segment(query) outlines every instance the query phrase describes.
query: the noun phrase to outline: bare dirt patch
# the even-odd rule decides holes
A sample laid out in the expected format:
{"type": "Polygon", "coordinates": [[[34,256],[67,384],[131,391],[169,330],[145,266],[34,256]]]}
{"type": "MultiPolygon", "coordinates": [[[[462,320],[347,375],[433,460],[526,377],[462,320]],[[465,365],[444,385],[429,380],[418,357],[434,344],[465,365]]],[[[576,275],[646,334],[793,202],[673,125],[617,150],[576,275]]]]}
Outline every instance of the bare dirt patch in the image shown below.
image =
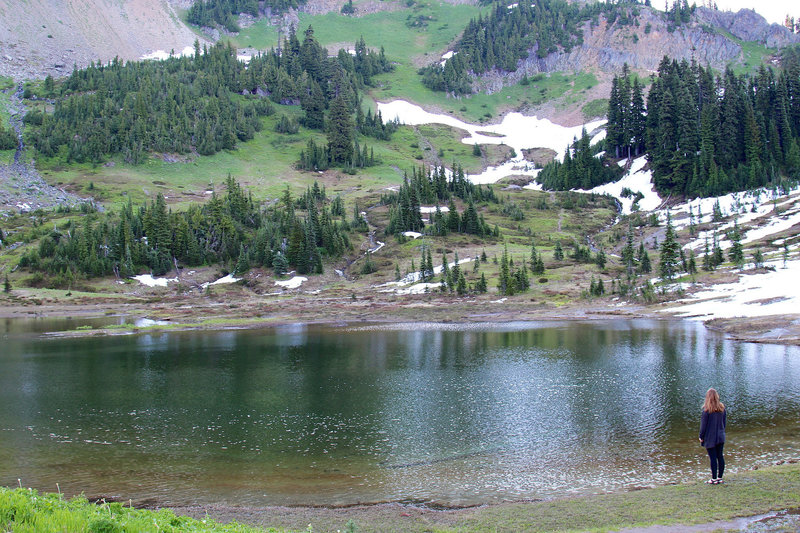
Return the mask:
{"type": "Polygon", "coordinates": [[[539,167],[542,167],[553,160],[558,154],[553,150],[548,148],[533,148],[523,150],[522,154],[526,161],[532,162],[539,167]]]}

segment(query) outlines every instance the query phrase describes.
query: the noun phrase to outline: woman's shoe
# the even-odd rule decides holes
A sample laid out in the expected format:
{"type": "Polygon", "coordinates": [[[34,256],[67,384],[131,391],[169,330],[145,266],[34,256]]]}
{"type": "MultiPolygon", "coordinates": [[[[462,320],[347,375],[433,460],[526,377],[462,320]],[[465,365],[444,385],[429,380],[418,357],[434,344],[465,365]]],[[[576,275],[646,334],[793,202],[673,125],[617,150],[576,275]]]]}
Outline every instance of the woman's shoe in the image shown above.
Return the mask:
{"type": "Polygon", "coordinates": [[[706,481],[705,483],[708,484],[717,484],[717,480],[712,478],[712,479],[706,481]]]}
{"type": "Polygon", "coordinates": [[[716,484],[722,484],[724,483],[722,478],[718,478],[716,481],[716,484]]]}

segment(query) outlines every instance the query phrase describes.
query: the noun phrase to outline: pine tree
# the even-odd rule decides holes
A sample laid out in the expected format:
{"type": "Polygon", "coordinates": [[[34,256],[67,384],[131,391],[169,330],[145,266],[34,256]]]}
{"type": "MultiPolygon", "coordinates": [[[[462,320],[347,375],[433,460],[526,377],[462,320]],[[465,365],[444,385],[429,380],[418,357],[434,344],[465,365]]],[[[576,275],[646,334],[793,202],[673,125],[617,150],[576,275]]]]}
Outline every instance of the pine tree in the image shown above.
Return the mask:
{"type": "Polygon", "coordinates": [[[597,251],[595,259],[596,264],[600,270],[604,270],[606,265],[606,255],[603,249],[602,248],[597,251]]]}
{"type": "Polygon", "coordinates": [[[554,250],[554,260],[558,261],[562,261],[564,257],[563,249],[561,245],[560,241],[557,241],[554,250]]]}
{"type": "Polygon", "coordinates": [[[350,109],[343,92],[333,99],[330,106],[327,129],[328,148],[331,162],[340,165],[347,165],[352,164],[354,152],[353,144],[354,134],[354,126],[350,114],[350,109]]]}
{"type": "Polygon", "coordinates": [[[238,258],[234,270],[233,275],[239,275],[247,271],[250,267],[248,255],[244,247],[244,244],[241,244],[238,258]]]}
{"type": "Polygon", "coordinates": [[[764,267],[764,258],[760,248],[757,248],[755,252],[752,254],[753,266],[754,269],[759,269],[764,267]]]}
{"type": "Polygon", "coordinates": [[[5,275],[4,284],[4,292],[9,294],[12,288],[7,274],[5,275]]]}
{"type": "Polygon", "coordinates": [[[728,252],[728,258],[735,265],[741,268],[744,263],[744,253],[741,241],[741,233],[737,223],[734,223],[734,227],[730,234],[731,246],[728,252]]]}
{"type": "Polygon", "coordinates": [[[488,287],[486,278],[484,273],[481,273],[481,275],[480,279],[477,284],[476,288],[477,292],[482,294],[487,292],[488,291],[488,287]]]}
{"type": "Polygon", "coordinates": [[[664,240],[661,244],[660,248],[659,267],[659,274],[663,281],[668,283],[672,281],[676,274],[678,269],[679,254],[680,246],[677,240],[675,232],[672,225],[670,212],[667,212],[667,222],[665,236],[664,240]]]}
{"type": "Polygon", "coordinates": [[[623,263],[625,267],[628,278],[631,279],[634,274],[635,253],[633,228],[632,221],[629,220],[628,229],[626,237],[626,243],[621,255],[623,263]]]}
{"type": "Polygon", "coordinates": [[[513,294],[513,290],[511,283],[510,271],[508,253],[506,244],[500,262],[500,271],[499,275],[498,286],[500,293],[504,295],[513,294]]]}

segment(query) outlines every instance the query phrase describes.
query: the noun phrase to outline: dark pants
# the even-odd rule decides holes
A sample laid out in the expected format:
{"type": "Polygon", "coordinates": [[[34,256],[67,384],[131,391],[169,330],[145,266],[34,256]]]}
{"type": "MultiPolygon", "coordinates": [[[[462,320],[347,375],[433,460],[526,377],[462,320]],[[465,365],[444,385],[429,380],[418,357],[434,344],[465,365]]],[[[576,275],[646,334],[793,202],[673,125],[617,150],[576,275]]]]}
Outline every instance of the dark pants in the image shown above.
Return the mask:
{"type": "Polygon", "coordinates": [[[718,479],[722,478],[725,466],[725,462],[723,456],[723,451],[724,443],[721,443],[716,446],[711,448],[706,448],[710,459],[710,465],[713,479],[718,479]]]}

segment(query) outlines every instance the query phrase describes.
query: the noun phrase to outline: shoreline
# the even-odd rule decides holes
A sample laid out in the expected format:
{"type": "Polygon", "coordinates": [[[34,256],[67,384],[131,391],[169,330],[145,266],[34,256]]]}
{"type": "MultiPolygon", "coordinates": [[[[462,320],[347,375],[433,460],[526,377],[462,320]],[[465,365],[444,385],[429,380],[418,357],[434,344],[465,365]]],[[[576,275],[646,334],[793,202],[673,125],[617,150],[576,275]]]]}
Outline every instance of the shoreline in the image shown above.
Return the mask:
{"type": "MultiPolygon", "coordinates": [[[[135,317],[158,322],[145,325],[128,324],[75,329],[43,333],[53,337],[68,337],[135,334],[151,331],[205,331],[239,329],[256,329],[293,324],[336,326],[411,324],[461,325],[498,324],[514,322],[549,322],[583,320],[622,320],[692,321],[692,317],[678,317],[669,312],[674,302],[649,305],[633,304],[621,307],[619,302],[596,302],[578,301],[560,306],[513,297],[501,303],[489,297],[460,298],[434,293],[421,296],[361,297],[333,296],[320,299],[319,295],[296,293],[267,298],[232,290],[219,297],[161,295],[157,298],[97,293],[61,300],[37,298],[34,290],[18,290],[13,298],[0,297],[0,319],[13,320],[60,319],[90,320],[117,317],[135,317]],[[320,300],[326,300],[327,305],[320,305],[320,300]]],[[[701,322],[707,329],[721,334],[734,341],[795,346],[800,345],[800,314],[756,317],[717,318],[701,322]]]]}
{"type": "Polygon", "coordinates": [[[737,530],[759,520],[772,520],[789,512],[795,525],[800,525],[800,516],[796,515],[800,485],[800,459],[793,458],[765,467],[728,474],[726,485],[709,487],[702,481],[688,481],[683,483],[630,488],[607,493],[574,495],[550,499],[513,501],[454,508],[437,509],[422,505],[393,502],[339,506],[279,506],[193,505],[164,507],[177,514],[199,519],[207,517],[222,523],[235,522],[258,527],[273,527],[301,530],[311,525],[314,531],[344,531],[351,520],[361,531],[424,531],[438,530],[480,531],[489,528],[499,531],[585,529],[652,531],[671,531],[690,526],[687,530],[700,531],[737,530]],[[783,491],[785,500],[778,498],[762,498],[745,508],[740,501],[752,498],[749,494],[740,495],[735,493],[764,490],[783,491]],[[630,506],[640,501],[644,503],[659,501],[659,505],[675,508],[653,518],[646,505],[631,512],[630,506]],[[695,495],[706,495],[711,490],[723,495],[717,502],[694,501],[695,495]],[[563,511],[563,521],[576,523],[560,525],[558,518],[563,511]],[[606,511],[606,516],[594,515],[606,511]],[[669,526],[674,529],[660,529],[669,526]]]}

